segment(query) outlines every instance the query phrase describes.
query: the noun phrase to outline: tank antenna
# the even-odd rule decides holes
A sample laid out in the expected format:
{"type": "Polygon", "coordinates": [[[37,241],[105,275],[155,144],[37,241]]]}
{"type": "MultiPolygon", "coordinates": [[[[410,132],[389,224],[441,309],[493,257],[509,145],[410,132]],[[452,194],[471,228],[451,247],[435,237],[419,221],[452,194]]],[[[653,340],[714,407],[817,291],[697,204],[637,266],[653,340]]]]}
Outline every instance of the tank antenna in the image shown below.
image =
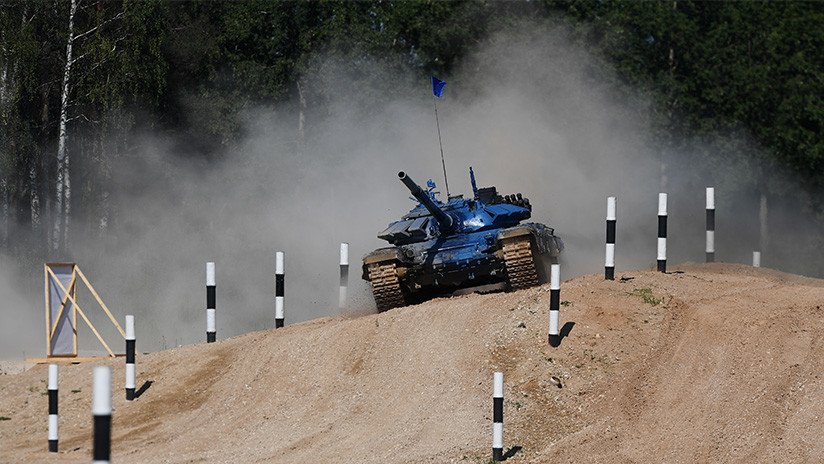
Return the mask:
{"type": "Polygon", "coordinates": [[[473,192],[473,198],[478,201],[478,191],[476,183],[476,181],[473,169],[470,165],[469,172],[470,170],[470,175],[471,185],[473,192]]]}
{"type": "Polygon", "coordinates": [[[434,111],[436,119],[436,125],[438,134],[439,144],[445,183],[447,198],[447,203],[449,200],[449,191],[447,174],[445,166],[445,162],[438,116],[437,107],[437,99],[442,97],[443,92],[446,82],[441,80],[434,76],[431,76],[432,89],[433,93],[433,97],[434,111]]]}

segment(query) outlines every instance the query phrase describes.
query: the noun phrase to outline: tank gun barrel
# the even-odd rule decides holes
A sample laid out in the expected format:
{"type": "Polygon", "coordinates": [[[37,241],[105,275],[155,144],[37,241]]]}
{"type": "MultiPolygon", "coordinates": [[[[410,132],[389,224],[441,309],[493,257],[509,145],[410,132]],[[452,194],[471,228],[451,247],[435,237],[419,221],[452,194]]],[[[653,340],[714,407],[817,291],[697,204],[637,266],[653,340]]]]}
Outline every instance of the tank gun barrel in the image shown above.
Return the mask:
{"type": "Polygon", "coordinates": [[[405,184],[412,194],[437,220],[441,231],[446,232],[452,228],[454,221],[452,217],[441,209],[432,199],[427,192],[426,192],[401,170],[398,174],[399,179],[405,184]]]}

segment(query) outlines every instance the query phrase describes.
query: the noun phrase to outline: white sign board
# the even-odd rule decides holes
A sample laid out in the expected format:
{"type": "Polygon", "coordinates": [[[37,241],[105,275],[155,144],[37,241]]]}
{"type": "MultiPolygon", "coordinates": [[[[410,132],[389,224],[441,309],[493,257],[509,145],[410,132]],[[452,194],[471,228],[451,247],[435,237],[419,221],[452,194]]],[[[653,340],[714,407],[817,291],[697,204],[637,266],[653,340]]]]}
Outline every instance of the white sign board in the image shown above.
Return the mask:
{"type": "MultiPolygon", "coordinates": [[[[48,273],[49,311],[50,315],[49,324],[54,331],[50,341],[50,356],[76,355],[75,346],[76,326],[76,316],[73,303],[67,298],[65,293],[57,283],[52,275],[48,273]],[[62,304],[65,299],[65,308],[61,311],[62,304]]],[[[73,279],[74,264],[50,264],[49,267],[65,289],[69,291],[74,299],[76,291],[73,279]]]]}

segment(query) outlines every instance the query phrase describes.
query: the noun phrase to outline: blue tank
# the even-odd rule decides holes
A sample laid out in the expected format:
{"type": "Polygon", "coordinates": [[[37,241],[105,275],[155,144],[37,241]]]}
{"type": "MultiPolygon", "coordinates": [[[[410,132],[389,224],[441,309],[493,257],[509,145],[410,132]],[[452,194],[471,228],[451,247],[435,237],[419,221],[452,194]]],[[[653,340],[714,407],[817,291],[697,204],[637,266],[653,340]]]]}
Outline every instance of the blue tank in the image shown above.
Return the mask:
{"type": "Polygon", "coordinates": [[[531,203],[520,194],[500,196],[495,187],[477,188],[474,173],[470,167],[470,177],[474,198],[466,199],[461,195],[449,197],[446,203],[437,199],[434,182],[428,181],[426,191],[418,185],[404,172],[398,172],[399,179],[411,192],[418,205],[399,220],[392,223],[377,236],[392,246],[371,251],[363,260],[363,279],[370,281],[378,310],[382,311],[453,292],[458,289],[493,284],[503,284],[510,289],[525,288],[541,284],[542,274],[541,258],[556,259],[564,245],[551,228],[539,223],[521,223],[531,217],[531,203]]]}

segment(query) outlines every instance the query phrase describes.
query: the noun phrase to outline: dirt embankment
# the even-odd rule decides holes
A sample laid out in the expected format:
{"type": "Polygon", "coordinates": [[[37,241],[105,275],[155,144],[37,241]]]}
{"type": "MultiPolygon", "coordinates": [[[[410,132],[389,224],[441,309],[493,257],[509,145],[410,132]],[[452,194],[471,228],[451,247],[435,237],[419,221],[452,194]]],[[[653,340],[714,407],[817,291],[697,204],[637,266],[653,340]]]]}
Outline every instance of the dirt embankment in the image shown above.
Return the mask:
{"type": "MultiPolygon", "coordinates": [[[[558,349],[547,346],[547,287],[517,292],[456,297],[357,318],[330,318],[290,326],[283,330],[252,333],[210,345],[202,344],[138,357],[138,386],[149,380],[152,386],[132,404],[124,401],[122,360],[114,363],[113,461],[124,463],[265,462],[289,463],[322,462],[401,463],[488,462],[491,444],[491,380],[493,370],[505,372],[505,446],[516,447],[510,462],[804,462],[820,460],[824,453],[824,388],[824,282],[740,265],[682,265],[682,273],[624,272],[632,280],[606,282],[599,276],[586,276],[563,283],[561,318],[572,329],[558,349]]],[[[0,462],[88,462],[90,458],[91,363],[60,368],[60,454],[46,453],[47,402],[45,365],[0,380],[0,462]]]]}

